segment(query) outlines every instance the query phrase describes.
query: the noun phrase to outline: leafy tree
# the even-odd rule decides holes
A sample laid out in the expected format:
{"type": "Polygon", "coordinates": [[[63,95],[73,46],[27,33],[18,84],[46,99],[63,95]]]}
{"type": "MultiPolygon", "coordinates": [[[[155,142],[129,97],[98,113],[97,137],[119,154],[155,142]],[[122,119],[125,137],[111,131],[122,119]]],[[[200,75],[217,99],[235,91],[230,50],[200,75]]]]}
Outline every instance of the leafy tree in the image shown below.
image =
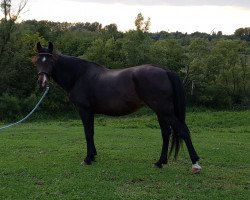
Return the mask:
{"type": "Polygon", "coordinates": [[[239,41],[221,40],[216,45],[214,50],[216,54],[223,56],[224,61],[224,65],[222,67],[221,65],[220,81],[224,86],[225,84],[225,89],[227,92],[231,97],[233,102],[236,103],[240,103],[240,99],[241,99],[243,95],[242,92],[245,91],[245,87],[248,83],[246,77],[249,70],[248,71],[246,67],[247,63],[246,57],[244,61],[244,59],[243,54],[245,50],[245,44],[239,41]]]}
{"type": "Polygon", "coordinates": [[[218,31],[217,34],[218,37],[221,37],[223,35],[222,32],[223,31],[218,31]]]}
{"type": "Polygon", "coordinates": [[[139,13],[136,18],[135,21],[136,30],[140,32],[148,32],[149,29],[151,24],[150,18],[148,18],[145,22],[144,16],[140,13],[139,13]]]}
{"type": "Polygon", "coordinates": [[[124,62],[126,66],[133,66],[148,63],[150,62],[150,50],[152,41],[149,36],[145,33],[134,31],[130,31],[125,34],[123,39],[122,40],[122,53],[124,56],[124,62]]]}
{"type": "Polygon", "coordinates": [[[92,44],[91,47],[88,48],[84,56],[85,57],[86,57],[90,60],[94,61],[100,64],[105,65],[105,43],[107,43],[103,40],[99,38],[100,39],[96,39],[92,44]]]}
{"type": "Polygon", "coordinates": [[[77,23],[73,24],[70,28],[71,31],[92,31],[90,32],[100,31],[102,28],[102,24],[101,24],[97,22],[91,23],[87,22],[85,23],[77,23]]]}
{"type": "Polygon", "coordinates": [[[116,40],[113,38],[111,38],[106,41],[102,39],[98,39],[93,42],[91,47],[89,48],[88,49],[83,57],[96,62],[100,64],[104,65],[110,68],[120,68],[124,66],[121,49],[121,40],[116,40]]]}
{"type": "Polygon", "coordinates": [[[127,66],[131,66],[143,64],[151,62],[150,61],[150,48],[152,41],[148,33],[147,33],[150,27],[151,22],[149,17],[147,21],[145,21],[143,16],[140,12],[136,17],[135,21],[136,31],[131,30],[124,34],[122,41],[121,49],[124,59],[124,64],[127,66]]]}
{"type": "Polygon", "coordinates": [[[120,68],[124,67],[124,56],[121,49],[122,49],[122,40],[120,39],[115,40],[114,38],[111,38],[107,40],[105,44],[105,54],[104,52],[105,60],[105,65],[111,68],[120,68]]]}
{"type": "Polygon", "coordinates": [[[193,95],[192,99],[197,103],[201,103],[204,105],[219,107],[230,107],[236,104],[241,104],[244,98],[246,103],[248,100],[244,87],[250,83],[247,81],[248,73],[247,63],[246,52],[246,46],[242,42],[235,40],[219,40],[213,44],[207,40],[201,39],[196,39],[189,45],[189,57],[190,61],[189,78],[192,84],[190,93],[193,95]]]}
{"type": "Polygon", "coordinates": [[[67,30],[60,34],[60,36],[55,39],[55,44],[56,48],[60,50],[63,54],[65,54],[73,56],[79,56],[83,55],[86,51],[91,45],[93,41],[94,40],[98,38],[98,35],[90,32],[88,31],[69,31],[67,30]]]}
{"type": "Polygon", "coordinates": [[[108,24],[110,25],[106,25],[104,28],[104,30],[109,32],[109,33],[113,34],[119,31],[118,30],[118,29],[116,24],[108,24]]]}
{"type": "Polygon", "coordinates": [[[114,38],[116,40],[123,37],[124,33],[123,35],[123,32],[118,31],[118,28],[116,24],[110,24],[106,26],[102,29],[101,34],[101,36],[100,37],[106,40],[111,39],[109,38],[114,38]]]}
{"type": "Polygon", "coordinates": [[[175,40],[160,40],[152,44],[151,51],[151,63],[159,64],[167,67],[168,68],[177,72],[179,72],[181,68],[184,68],[185,66],[186,57],[184,53],[184,50],[179,43],[175,40]]]}
{"type": "Polygon", "coordinates": [[[4,18],[0,20],[0,61],[3,54],[4,50],[9,41],[10,41],[11,35],[13,32],[15,27],[15,23],[23,9],[25,8],[27,1],[27,0],[22,1],[19,5],[17,10],[16,13],[13,12],[11,8],[12,8],[11,0],[3,0],[0,2],[0,6],[2,11],[4,15],[4,18]]]}
{"type": "Polygon", "coordinates": [[[250,27],[246,27],[244,28],[240,28],[235,30],[234,35],[239,38],[243,40],[250,41],[250,27]]]}

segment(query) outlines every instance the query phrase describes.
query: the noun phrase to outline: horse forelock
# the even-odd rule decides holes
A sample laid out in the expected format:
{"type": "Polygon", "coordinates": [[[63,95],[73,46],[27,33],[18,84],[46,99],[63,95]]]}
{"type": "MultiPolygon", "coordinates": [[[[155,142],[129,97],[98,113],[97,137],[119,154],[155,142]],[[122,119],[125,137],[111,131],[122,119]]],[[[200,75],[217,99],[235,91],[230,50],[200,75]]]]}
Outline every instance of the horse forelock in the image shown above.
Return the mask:
{"type": "Polygon", "coordinates": [[[32,63],[35,64],[40,56],[43,56],[43,61],[45,61],[45,59],[48,59],[44,56],[48,55],[52,57],[50,58],[52,58],[54,62],[58,60],[59,56],[60,55],[56,52],[51,53],[43,52],[39,52],[41,53],[37,53],[37,55],[34,55],[31,59],[32,63]]]}

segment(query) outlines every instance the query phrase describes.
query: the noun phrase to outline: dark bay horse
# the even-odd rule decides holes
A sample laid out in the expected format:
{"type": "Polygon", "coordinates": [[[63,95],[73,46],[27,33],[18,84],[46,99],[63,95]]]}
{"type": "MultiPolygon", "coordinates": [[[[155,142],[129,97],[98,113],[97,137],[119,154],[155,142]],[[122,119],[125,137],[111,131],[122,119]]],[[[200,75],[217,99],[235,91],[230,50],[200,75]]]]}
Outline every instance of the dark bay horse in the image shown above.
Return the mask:
{"type": "Polygon", "coordinates": [[[48,48],[43,48],[40,43],[37,43],[37,50],[38,54],[34,57],[34,62],[37,67],[38,73],[38,84],[43,88],[47,85],[50,77],[64,89],[69,95],[69,99],[78,109],[83,123],[87,145],[87,155],[84,161],[87,165],[91,164],[97,154],[96,148],[94,142],[94,114],[102,114],[114,116],[119,116],[128,114],[133,112],[145,105],[149,106],[156,114],[160,125],[163,142],[160,158],[155,164],[159,168],[168,161],[168,149],[175,151],[175,157],[177,156],[181,142],[183,139],[187,147],[192,164],[192,169],[193,173],[199,172],[201,168],[198,163],[199,158],[193,146],[190,136],[188,128],[185,122],[185,97],[183,87],[179,77],[173,72],[164,69],[156,65],[144,65],[118,70],[111,70],[92,62],[73,57],[61,55],[53,51],[53,44],[49,43],[48,48]],[[169,149],[170,136],[172,136],[171,145],[169,149]]]}

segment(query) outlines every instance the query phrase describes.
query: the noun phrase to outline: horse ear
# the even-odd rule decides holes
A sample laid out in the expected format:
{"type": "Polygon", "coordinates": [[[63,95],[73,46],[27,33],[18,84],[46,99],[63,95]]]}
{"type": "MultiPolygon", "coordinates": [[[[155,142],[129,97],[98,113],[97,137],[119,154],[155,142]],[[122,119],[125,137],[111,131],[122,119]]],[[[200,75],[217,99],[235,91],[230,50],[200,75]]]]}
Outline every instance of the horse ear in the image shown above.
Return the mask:
{"type": "Polygon", "coordinates": [[[39,51],[42,49],[41,43],[39,41],[36,46],[38,52],[39,51]]]}
{"type": "Polygon", "coordinates": [[[51,54],[53,51],[53,46],[52,42],[49,42],[48,47],[48,48],[51,54]]]}

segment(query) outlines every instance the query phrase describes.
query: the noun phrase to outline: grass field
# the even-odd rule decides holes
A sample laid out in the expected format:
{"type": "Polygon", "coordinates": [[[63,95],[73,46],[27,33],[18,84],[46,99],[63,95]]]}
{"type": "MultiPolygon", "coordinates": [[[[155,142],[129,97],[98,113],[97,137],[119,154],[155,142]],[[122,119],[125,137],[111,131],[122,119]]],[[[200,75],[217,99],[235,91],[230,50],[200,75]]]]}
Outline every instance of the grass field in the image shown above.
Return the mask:
{"type": "Polygon", "coordinates": [[[60,120],[26,123],[11,129],[0,132],[0,199],[82,199],[86,200],[133,199],[154,200],[161,199],[233,199],[249,199],[250,195],[250,111],[240,112],[204,112],[188,113],[187,120],[191,131],[194,144],[201,158],[202,172],[196,175],[191,175],[191,163],[184,145],[177,161],[171,160],[169,164],[162,169],[154,168],[152,163],[159,158],[161,147],[161,137],[159,128],[154,115],[113,118],[98,116],[96,120],[95,137],[98,154],[96,161],[91,167],[80,164],[86,154],[86,149],[83,131],[80,120],[60,120]]]}

